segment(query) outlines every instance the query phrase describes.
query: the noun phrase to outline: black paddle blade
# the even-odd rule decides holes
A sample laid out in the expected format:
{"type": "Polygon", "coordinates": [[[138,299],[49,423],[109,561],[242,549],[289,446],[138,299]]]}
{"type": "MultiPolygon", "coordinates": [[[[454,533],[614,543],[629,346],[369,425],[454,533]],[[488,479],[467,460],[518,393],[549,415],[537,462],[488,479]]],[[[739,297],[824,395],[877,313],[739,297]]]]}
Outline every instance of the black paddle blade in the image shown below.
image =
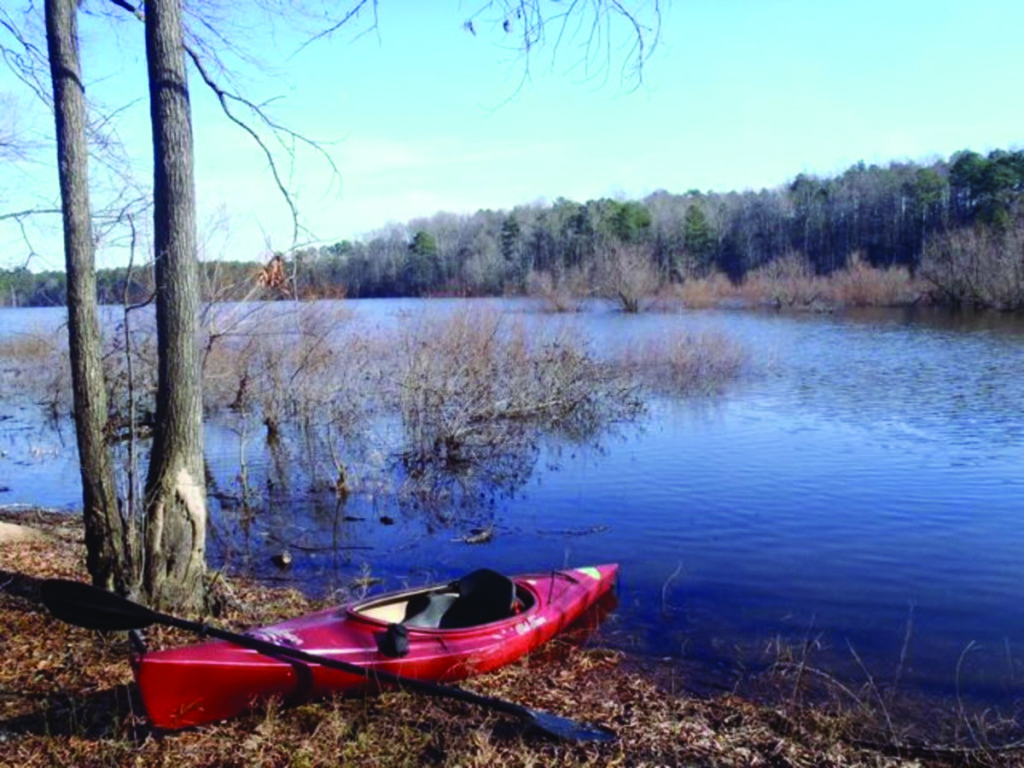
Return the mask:
{"type": "Polygon", "coordinates": [[[67,623],[90,629],[114,631],[140,629],[155,623],[159,617],[147,608],[107,591],[82,582],[60,579],[46,579],[41,586],[42,601],[54,617],[67,623]]]}
{"type": "Polygon", "coordinates": [[[587,741],[610,742],[616,741],[618,737],[614,732],[602,726],[588,724],[543,711],[530,710],[528,721],[531,725],[547,734],[562,740],[575,741],[587,741]]]}

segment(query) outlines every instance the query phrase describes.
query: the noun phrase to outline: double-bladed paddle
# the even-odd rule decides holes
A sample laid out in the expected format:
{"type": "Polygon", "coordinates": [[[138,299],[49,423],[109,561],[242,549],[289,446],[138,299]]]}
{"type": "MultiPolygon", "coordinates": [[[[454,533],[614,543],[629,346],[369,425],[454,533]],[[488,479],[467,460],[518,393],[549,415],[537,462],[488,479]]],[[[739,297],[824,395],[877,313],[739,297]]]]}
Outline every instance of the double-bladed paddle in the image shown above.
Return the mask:
{"type": "Polygon", "coordinates": [[[567,718],[455,687],[440,685],[379,670],[371,670],[358,665],[266,641],[252,636],[233,632],[158,612],[109,592],[82,582],[60,579],[47,579],[41,586],[43,603],[55,617],[67,623],[90,629],[113,631],[141,629],[154,624],[176,627],[202,636],[216,638],[274,657],[285,658],[351,673],[379,683],[384,683],[434,696],[455,699],[515,716],[544,733],[559,739],[581,741],[614,741],[617,735],[604,727],[581,723],[567,718]]]}

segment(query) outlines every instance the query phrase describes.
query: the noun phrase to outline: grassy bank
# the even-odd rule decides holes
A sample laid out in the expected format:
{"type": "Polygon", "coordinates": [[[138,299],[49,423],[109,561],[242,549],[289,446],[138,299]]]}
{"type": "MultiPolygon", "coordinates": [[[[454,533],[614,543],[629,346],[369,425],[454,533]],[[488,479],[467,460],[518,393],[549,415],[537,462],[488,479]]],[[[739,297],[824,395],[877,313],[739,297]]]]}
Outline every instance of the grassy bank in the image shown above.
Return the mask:
{"type": "MultiPolygon", "coordinates": [[[[872,734],[854,716],[811,706],[759,706],[730,694],[703,700],[671,692],[612,651],[558,648],[466,684],[475,690],[578,719],[610,725],[621,737],[616,744],[595,746],[556,743],[529,732],[505,718],[454,702],[395,692],[377,696],[321,701],[288,708],[274,701],[232,721],[176,733],[157,733],[148,727],[131,680],[124,636],[107,636],[66,626],[51,618],[37,602],[38,579],[51,576],[81,578],[81,530],[65,516],[25,512],[2,519],[35,524],[48,535],[45,541],[0,544],[0,649],[6,662],[0,666],[0,765],[35,766],[165,765],[170,766],[495,766],[499,765],[640,766],[895,766],[1020,765],[1024,752],[975,749],[949,750],[921,746],[866,746],[872,734]]],[[[238,630],[319,607],[294,592],[234,582],[223,586],[225,611],[217,621],[238,630]]],[[[158,647],[192,640],[186,636],[163,630],[149,638],[158,647]]]]}

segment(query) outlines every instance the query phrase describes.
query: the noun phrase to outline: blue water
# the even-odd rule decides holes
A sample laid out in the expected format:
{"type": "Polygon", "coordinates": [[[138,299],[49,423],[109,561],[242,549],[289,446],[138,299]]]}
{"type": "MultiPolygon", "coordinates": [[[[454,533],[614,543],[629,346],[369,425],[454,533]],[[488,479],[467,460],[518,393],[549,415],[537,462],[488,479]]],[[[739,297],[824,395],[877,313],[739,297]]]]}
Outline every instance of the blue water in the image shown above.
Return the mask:
{"type": "MultiPolygon", "coordinates": [[[[663,335],[715,330],[739,341],[752,358],[743,378],[719,397],[683,400],[651,395],[644,416],[583,445],[541,440],[525,485],[484,493],[478,503],[452,510],[422,509],[395,500],[386,485],[339,502],[330,494],[308,495],[293,466],[288,481],[266,492],[266,479],[283,471],[263,449],[261,434],[249,434],[245,454],[255,501],[248,516],[214,498],[213,562],[319,592],[335,590],[363,572],[382,577],[385,587],[446,577],[482,564],[512,572],[617,560],[621,565],[620,606],[603,631],[605,643],[718,671],[725,680],[740,666],[756,668],[773,660],[772,642],[820,638],[812,662],[848,679],[864,678],[862,663],[881,681],[895,672],[908,620],[913,633],[900,685],[942,693],[951,691],[962,652],[961,690],[983,700],[1015,699],[1017,681],[1024,677],[1024,524],[1024,321],[1005,316],[965,316],[892,310],[823,315],[712,311],[628,316],[606,311],[548,317],[513,302],[494,305],[540,326],[573,325],[601,353],[663,335]],[[269,555],[289,546],[296,564],[284,575],[269,565],[269,555]],[[496,535],[487,545],[469,546],[458,539],[481,527],[493,527],[496,535]]],[[[25,405],[1,405],[0,470],[0,501],[74,508],[79,503],[73,439],[66,428],[62,439],[30,417],[25,405]]],[[[237,488],[241,436],[227,424],[207,426],[208,459],[219,488],[237,488]]],[[[415,302],[347,302],[359,327],[395,327],[423,308],[415,302]]],[[[0,311],[0,339],[19,325],[11,311],[0,311]]],[[[428,311],[449,311],[457,302],[432,303],[428,311]]]]}

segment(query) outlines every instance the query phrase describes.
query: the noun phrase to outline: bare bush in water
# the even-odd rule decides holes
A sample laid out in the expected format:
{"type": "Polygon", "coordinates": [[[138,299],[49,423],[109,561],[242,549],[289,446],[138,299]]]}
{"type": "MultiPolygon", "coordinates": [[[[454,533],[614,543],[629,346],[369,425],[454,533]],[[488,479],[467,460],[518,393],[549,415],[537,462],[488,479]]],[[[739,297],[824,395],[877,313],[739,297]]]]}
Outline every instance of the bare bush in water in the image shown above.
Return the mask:
{"type": "Polygon", "coordinates": [[[676,299],[682,302],[683,306],[690,309],[710,308],[716,306],[722,301],[736,295],[737,290],[726,275],[720,272],[716,272],[704,277],[689,277],[679,284],[673,285],[666,293],[665,299],[669,301],[676,299]]]}
{"type": "Polygon", "coordinates": [[[741,374],[748,361],[748,354],[740,344],[719,331],[708,331],[703,333],[669,337],[649,341],[639,347],[626,350],[619,364],[631,371],[648,386],[656,390],[682,395],[718,394],[741,374]]]}
{"type": "Polygon", "coordinates": [[[522,323],[494,312],[467,310],[442,319],[425,319],[406,330],[400,338],[396,396],[406,435],[402,457],[411,474],[424,476],[434,470],[453,471],[481,467],[501,456],[528,448],[540,433],[560,431],[583,435],[611,419],[633,412],[640,406],[634,386],[589,355],[580,341],[566,334],[541,339],[522,323]]]}
{"type": "Polygon", "coordinates": [[[741,296],[753,302],[770,302],[784,307],[808,306],[823,297],[823,287],[815,276],[810,263],[803,254],[794,252],[766,264],[748,273],[740,287],[741,296]]]}
{"type": "Polygon", "coordinates": [[[109,440],[116,442],[131,436],[131,427],[145,427],[144,432],[149,436],[156,407],[155,403],[157,384],[157,359],[156,338],[151,326],[140,323],[137,328],[121,320],[110,333],[104,334],[104,348],[103,363],[109,414],[107,430],[109,440]]]}
{"type": "Polygon", "coordinates": [[[359,361],[351,356],[345,325],[352,315],[343,306],[328,304],[293,304],[270,303],[256,306],[259,311],[246,310],[241,321],[211,335],[204,372],[208,394],[207,407],[214,410],[227,409],[239,412],[258,412],[262,418],[275,423],[321,409],[339,392],[359,361]]]}
{"type": "Polygon", "coordinates": [[[934,239],[926,246],[919,272],[928,281],[941,299],[956,306],[990,307],[1005,310],[1018,310],[1024,307],[1024,219],[1015,225],[1005,229],[977,227],[950,232],[934,239]]]}
{"type": "Polygon", "coordinates": [[[828,275],[816,275],[807,259],[801,253],[793,252],[780,259],[769,263],[749,273],[735,292],[745,300],[754,304],[766,303],[788,308],[827,309],[843,306],[894,306],[912,304],[922,296],[922,284],[914,280],[905,267],[875,267],[869,264],[858,251],[850,254],[845,267],[828,275]]]}
{"type": "Polygon", "coordinates": [[[614,243],[599,257],[596,280],[601,295],[618,303],[622,311],[629,313],[638,313],[643,307],[643,302],[653,296],[661,284],[661,279],[653,259],[653,249],[649,246],[614,243]]]}
{"type": "MultiPolygon", "coordinates": [[[[277,303],[224,305],[211,310],[204,365],[206,414],[238,436],[238,472],[230,487],[210,489],[225,505],[246,506],[273,493],[348,492],[390,495],[421,494],[432,503],[509,491],[530,476],[542,441],[554,436],[577,442],[591,440],[611,424],[631,419],[641,408],[643,383],[682,393],[718,391],[742,365],[742,355],[722,337],[682,338],[651,344],[628,361],[596,357],[581,338],[558,328],[563,322],[502,313],[479,305],[406,316],[397,331],[361,330],[345,306],[332,303],[277,303]],[[254,448],[268,456],[267,479],[253,477],[246,466],[254,448]]],[[[108,338],[108,379],[118,392],[109,402],[124,418],[114,435],[142,440],[156,371],[146,323],[140,323],[128,342],[116,331],[108,338]],[[131,360],[132,400],[121,389],[128,379],[127,362],[131,360]]],[[[137,446],[126,439],[121,448],[134,452],[137,446]]]]}
{"type": "Polygon", "coordinates": [[[921,294],[920,287],[912,278],[908,269],[901,267],[877,268],[870,265],[858,251],[850,255],[845,268],[830,275],[825,281],[827,294],[835,304],[850,306],[895,306],[913,303],[921,294]]]}
{"type": "Polygon", "coordinates": [[[71,407],[70,370],[67,351],[66,325],[54,332],[32,331],[17,334],[0,340],[0,392],[4,398],[30,398],[46,408],[53,415],[67,413],[71,407]]]}
{"type": "Polygon", "coordinates": [[[533,270],[527,275],[526,284],[527,294],[539,300],[545,311],[554,313],[577,312],[582,311],[587,296],[591,293],[589,276],[580,268],[571,268],[559,274],[540,270],[533,270]]]}
{"type": "Polygon", "coordinates": [[[246,314],[245,319],[210,347],[206,360],[208,408],[227,414],[232,427],[242,435],[264,428],[268,443],[276,443],[286,434],[299,438],[298,445],[291,446],[292,459],[299,452],[314,488],[327,484],[334,488],[347,487],[343,463],[338,457],[352,450],[339,451],[336,442],[365,443],[362,428],[373,408],[379,368],[374,345],[366,338],[347,329],[352,313],[342,305],[312,303],[291,305],[267,304],[262,312],[246,314]]]}

